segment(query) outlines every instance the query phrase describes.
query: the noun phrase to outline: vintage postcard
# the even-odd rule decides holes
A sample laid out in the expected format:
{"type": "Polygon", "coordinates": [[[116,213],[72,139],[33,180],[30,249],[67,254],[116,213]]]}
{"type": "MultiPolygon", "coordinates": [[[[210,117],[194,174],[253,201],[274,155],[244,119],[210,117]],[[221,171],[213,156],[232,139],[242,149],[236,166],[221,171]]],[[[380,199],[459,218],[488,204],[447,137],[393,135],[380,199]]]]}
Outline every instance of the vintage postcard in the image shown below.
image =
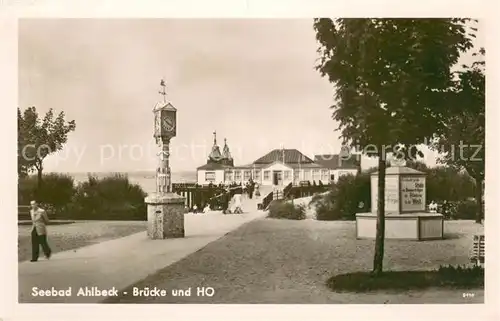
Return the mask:
{"type": "MultiPolygon", "coordinates": [[[[8,210],[9,254],[4,261],[14,267],[13,291],[8,291],[5,318],[30,315],[80,315],[115,310],[131,318],[138,310],[126,312],[131,305],[162,315],[217,317],[210,309],[223,303],[226,315],[251,315],[260,309],[270,318],[311,317],[337,312],[371,319],[383,305],[391,305],[384,315],[417,317],[424,310],[440,318],[447,311],[457,318],[494,319],[489,287],[493,287],[496,257],[495,235],[485,233],[497,220],[491,205],[495,172],[486,170],[486,88],[492,53],[487,38],[488,23],[478,9],[428,16],[361,14],[335,12],[334,7],[305,15],[270,15],[264,3],[248,1],[234,6],[236,15],[188,17],[132,15],[117,16],[94,12],[38,15],[33,12],[9,17],[15,30],[11,69],[17,76],[17,127],[11,112],[4,120],[17,134],[17,159],[13,159],[7,189],[11,190],[8,210]]],[[[13,154],[15,138],[9,137],[13,154]]]]}

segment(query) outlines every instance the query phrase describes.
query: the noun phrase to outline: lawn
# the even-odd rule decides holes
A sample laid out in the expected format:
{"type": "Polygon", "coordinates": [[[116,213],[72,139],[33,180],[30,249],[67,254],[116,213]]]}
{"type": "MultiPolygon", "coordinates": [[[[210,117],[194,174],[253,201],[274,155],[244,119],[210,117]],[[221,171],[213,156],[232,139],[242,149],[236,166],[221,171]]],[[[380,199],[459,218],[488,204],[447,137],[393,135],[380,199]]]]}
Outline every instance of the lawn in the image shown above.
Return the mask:
{"type": "MultiPolygon", "coordinates": [[[[192,295],[188,297],[133,297],[129,295],[110,299],[105,302],[125,303],[332,303],[484,303],[484,291],[480,289],[467,290],[474,293],[474,298],[463,298],[463,290],[431,289],[398,293],[385,292],[365,293],[334,293],[326,287],[326,280],[333,275],[365,270],[369,271],[372,266],[374,241],[370,240],[355,240],[355,222],[324,222],[312,220],[296,221],[273,219],[264,219],[249,223],[193,254],[134,285],[139,288],[158,288],[167,290],[192,288],[192,295]],[[215,296],[196,296],[196,287],[214,287],[215,296]]],[[[470,221],[447,221],[445,225],[446,240],[421,242],[386,240],[385,269],[396,270],[423,270],[437,268],[441,265],[467,264],[473,234],[479,232],[483,227],[470,221]]],[[[132,287],[127,292],[132,294],[132,287]]]]}
{"type": "MultiPolygon", "coordinates": [[[[53,253],[76,249],[85,246],[109,240],[126,236],[146,230],[146,222],[140,221],[76,221],[76,223],[60,225],[50,225],[47,227],[48,231],[48,242],[52,249],[53,253]]],[[[18,228],[18,262],[31,259],[31,226],[21,225],[18,228]]]]}

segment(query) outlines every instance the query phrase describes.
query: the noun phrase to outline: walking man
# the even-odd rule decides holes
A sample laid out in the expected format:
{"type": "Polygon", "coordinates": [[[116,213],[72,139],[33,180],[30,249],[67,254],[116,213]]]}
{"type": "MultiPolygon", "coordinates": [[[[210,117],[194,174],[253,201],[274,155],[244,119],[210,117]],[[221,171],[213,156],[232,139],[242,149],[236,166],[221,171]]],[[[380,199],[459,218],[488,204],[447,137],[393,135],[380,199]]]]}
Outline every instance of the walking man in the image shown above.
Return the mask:
{"type": "Polygon", "coordinates": [[[45,255],[48,260],[51,255],[51,250],[47,242],[47,234],[46,225],[49,221],[46,211],[39,207],[38,206],[37,202],[33,200],[30,202],[31,208],[30,213],[33,226],[31,234],[32,246],[32,257],[31,262],[37,262],[39,255],[39,250],[40,246],[41,246],[45,255]]]}

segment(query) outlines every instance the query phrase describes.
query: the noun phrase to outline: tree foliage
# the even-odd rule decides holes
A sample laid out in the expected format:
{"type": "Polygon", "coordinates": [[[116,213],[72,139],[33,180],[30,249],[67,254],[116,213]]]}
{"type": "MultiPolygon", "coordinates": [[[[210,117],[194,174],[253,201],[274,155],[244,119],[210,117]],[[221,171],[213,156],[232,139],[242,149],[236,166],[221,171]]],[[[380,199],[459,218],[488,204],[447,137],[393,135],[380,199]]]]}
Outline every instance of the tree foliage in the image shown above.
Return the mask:
{"type": "Polygon", "coordinates": [[[379,275],[382,271],[385,231],[384,209],[385,181],[385,152],[403,150],[397,157],[414,158],[422,153],[411,147],[431,141],[434,135],[442,133],[444,122],[457,111],[447,103],[453,83],[452,66],[456,64],[461,53],[472,48],[472,38],[466,25],[468,19],[334,19],[322,18],[314,20],[314,27],[319,45],[320,60],[317,68],[321,75],[328,78],[335,88],[335,103],[333,107],[333,119],[339,123],[339,130],[344,143],[361,146],[366,154],[379,156],[379,171],[377,229],[373,272],[379,275]],[[376,146],[375,150],[367,151],[366,146],[376,146]],[[384,146],[390,146],[390,151],[384,146]]]}
{"type": "Polygon", "coordinates": [[[477,214],[476,221],[481,222],[483,216],[482,205],[482,186],[485,176],[485,55],[485,51],[482,47],[474,56],[478,58],[471,66],[463,65],[461,70],[457,72],[453,87],[453,96],[451,102],[459,111],[448,118],[446,122],[444,131],[439,135],[437,135],[437,144],[432,146],[444,155],[440,158],[440,162],[459,170],[465,169],[471,177],[475,178],[477,191],[476,198],[480,210],[477,214]]]}
{"type": "Polygon", "coordinates": [[[425,173],[426,175],[426,198],[428,202],[433,201],[440,203],[444,201],[453,202],[465,201],[474,196],[475,190],[473,179],[465,172],[452,167],[447,166],[427,167],[426,164],[419,161],[411,161],[407,161],[406,166],[425,173]]]}
{"type": "Polygon", "coordinates": [[[467,36],[466,19],[335,19],[316,19],[314,25],[320,45],[320,62],[317,68],[322,75],[328,77],[329,81],[336,86],[333,119],[338,121],[343,140],[352,141],[361,146],[379,145],[418,144],[431,140],[448,116],[456,113],[447,103],[449,90],[453,85],[452,66],[456,64],[461,53],[472,47],[471,39],[467,36]]]}
{"type": "Polygon", "coordinates": [[[355,175],[342,175],[332,187],[331,191],[311,201],[311,205],[314,206],[317,220],[355,220],[356,213],[363,212],[369,212],[371,207],[370,192],[370,174],[366,172],[355,175]]]}
{"type": "Polygon", "coordinates": [[[61,112],[56,116],[51,108],[42,119],[35,107],[30,107],[22,112],[18,107],[18,170],[19,176],[23,176],[32,171],[36,171],[38,175],[38,181],[39,187],[42,181],[43,161],[47,156],[62,149],[67,140],[69,133],[75,130],[76,125],[74,120],[68,121],[65,120],[65,113],[61,112]]]}

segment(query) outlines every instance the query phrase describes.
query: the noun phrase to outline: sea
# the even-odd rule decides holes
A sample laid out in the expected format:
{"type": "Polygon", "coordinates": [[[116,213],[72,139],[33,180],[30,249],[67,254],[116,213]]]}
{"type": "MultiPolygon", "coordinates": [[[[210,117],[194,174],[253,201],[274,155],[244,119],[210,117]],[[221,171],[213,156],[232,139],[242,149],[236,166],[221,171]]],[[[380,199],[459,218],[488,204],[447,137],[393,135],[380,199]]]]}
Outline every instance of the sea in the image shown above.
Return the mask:
{"type": "MultiPolygon", "coordinates": [[[[126,175],[131,183],[137,184],[141,186],[143,190],[147,193],[152,193],[156,191],[155,172],[153,171],[143,171],[139,172],[121,172],[113,173],[115,172],[95,173],[80,172],[74,173],[66,173],[74,178],[76,184],[83,182],[88,180],[88,175],[91,174],[96,176],[100,178],[113,175],[118,174],[126,175]]],[[[172,183],[195,183],[197,180],[197,176],[196,171],[181,171],[179,172],[172,172],[172,183]]]]}

